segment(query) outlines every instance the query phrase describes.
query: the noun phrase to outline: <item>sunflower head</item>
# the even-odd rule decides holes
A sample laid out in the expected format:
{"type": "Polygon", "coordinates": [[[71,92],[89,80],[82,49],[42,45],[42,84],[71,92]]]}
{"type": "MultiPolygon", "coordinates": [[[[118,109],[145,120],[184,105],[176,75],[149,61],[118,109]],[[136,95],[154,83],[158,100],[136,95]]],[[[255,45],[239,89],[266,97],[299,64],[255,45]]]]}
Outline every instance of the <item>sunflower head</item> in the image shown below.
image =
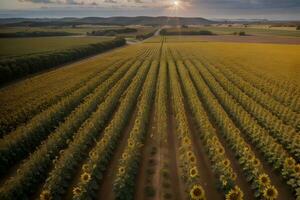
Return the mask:
{"type": "Polygon", "coordinates": [[[129,140],[128,143],[128,147],[133,148],[134,148],[135,144],[133,140],[129,140]]]}
{"type": "Polygon", "coordinates": [[[89,173],[85,172],[81,175],[81,179],[83,182],[87,182],[90,181],[91,177],[91,175],[89,173]]]}
{"type": "Polygon", "coordinates": [[[183,139],[183,145],[190,145],[191,143],[191,141],[189,137],[185,136],[183,139]]]}
{"type": "Polygon", "coordinates": [[[270,184],[270,179],[268,175],[266,174],[261,174],[260,176],[259,174],[258,181],[259,183],[265,186],[270,184]]]}
{"type": "Polygon", "coordinates": [[[73,194],[74,196],[78,196],[82,193],[82,189],[79,187],[75,187],[73,190],[73,194]]]}
{"type": "Polygon", "coordinates": [[[225,151],[223,147],[219,147],[218,152],[218,153],[222,155],[226,152],[225,151]]]}
{"type": "Polygon", "coordinates": [[[203,188],[199,185],[193,185],[193,186],[190,191],[190,196],[192,200],[204,200],[205,198],[205,193],[203,188]]]}
{"type": "Polygon", "coordinates": [[[125,161],[128,157],[128,154],[127,153],[123,153],[122,156],[122,157],[125,161]]]}
{"type": "Polygon", "coordinates": [[[125,168],[124,167],[120,167],[118,170],[119,174],[122,175],[125,173],[125,168]]]}
{"type": "Polygon", "coordinates": [[[85,172],[89,171],[89,165],[87,164],[83,164],[82,169],[84,172],[85,172]]]}
{"type": "Polygon", "coordinates": [[[195,155],[193,155],[188,158],[191,163],[194,164],[196,163],[196,159],[195,155]]]}
{"type": "Polygon", "coordinates": [[[223,160],[222,162],[225,167],[229,167],[230,163],[231,162],[227,159],[223,160]]]}
{"type": "Polygon", "coordinates": [[[229,200],[243,200],[243,195],[244,197],[243,193],[239,187],[235,186],[234,188],[229,191],[226,195],[226,198],[224,199],[229,200]]]}
{"type": "Polygon", "coordinates": [[[195,177],[198,175],[198,171],[197,167],[193,166],[195,167],[192,167],[189,171],[190,177],[194,178],[195,177]]]}
{"type": "Polygon", "coordinates": [[[288,157],[290,158],[285,159],[284,164],[285,167],[290,168],[294,167],[295,163],[296,163],[294,159],[292,157],[288,157]]]}
{"type": "Polygon", "coordinates": [[[260,165],[260,161],[258,159],[254,159],[253,161],[253,165],[256,167],[258,167],[260,165]]]}
{"type": "Polygon", "coordinates": [[[296,164],[294,168],[294,170],[296,174],[300,174],[300,164],[296,164]]]}
{"type": "Polygon", "coordinates": [[[47,190],[44,190],[40,195],[40,199],[43,200],[51,200],[52,199],[51,192],[47,190]]]}
{"type": "Polygon", "coordinates": [[[278,193],[278,192],[274,186],[268,186],[268,188],[267,186],[263,192],[263,197],[267,200],[272,200],[277,199],[278,193]]]}
{"type": "Polygon", "coordinates": [[[194,155],[195,154],[191,151],[187,151],[187,156],[189,157],[194,155]]]}

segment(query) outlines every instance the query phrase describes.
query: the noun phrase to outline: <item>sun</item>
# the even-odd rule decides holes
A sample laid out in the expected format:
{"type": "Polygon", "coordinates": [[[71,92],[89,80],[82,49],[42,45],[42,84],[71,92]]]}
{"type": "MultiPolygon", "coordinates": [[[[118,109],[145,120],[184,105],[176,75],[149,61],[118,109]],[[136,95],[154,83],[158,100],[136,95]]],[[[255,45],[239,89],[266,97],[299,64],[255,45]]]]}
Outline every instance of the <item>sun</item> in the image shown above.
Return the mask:
{"type": "Polygon", "coordinates": [[[178,1],[174,1],[173,4],[176,8],[179,4],[179,2],[178,1]]]}

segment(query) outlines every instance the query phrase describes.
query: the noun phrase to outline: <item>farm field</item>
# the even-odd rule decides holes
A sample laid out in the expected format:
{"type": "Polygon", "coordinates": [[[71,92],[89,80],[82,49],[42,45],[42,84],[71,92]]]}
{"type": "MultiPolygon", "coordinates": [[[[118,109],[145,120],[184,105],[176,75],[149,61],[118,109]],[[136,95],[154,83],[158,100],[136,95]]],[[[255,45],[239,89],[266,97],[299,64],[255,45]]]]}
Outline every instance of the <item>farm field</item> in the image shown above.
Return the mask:
{"type": "MultiPolygon", "coordinates": [[[[207,30],[219,35],[231,35],[235,32],[239,32],[243,31],[250,35],[254,35],[273,36],[281,36],[296,37],[300,37],[300,31],[295,29],[296,28],[292,29],[282,28],[283,29],[256,27],[237,27],[231,26],[233,27],[215,26],[197,26],[193,27],[190,27],[186,29],[183,29],[184,30],[194,31],[199,30],[207,30]]],[[[173,32],[174,31],[178,31],[183,30],[179,28],[170,28],[169,30],[173,32]]]]}
{"type": "Polygon", "coordinates": [[[0,200],[36,199],[47,200],[65,199],[146,200],[150,199],[197,200],[250,200],[254,199],[269,200],[300,200],[300,91],[299,87],[300,67],[300,45],[220,42],[192,42],[188,38],[156,37],[145,42],[123,48],[20,81],[0,89],[0,200]]]}
{"type": "Polygon", "coordinates": [[[25,38],[0,38],[0,59],[17,56],[22,56],[32,54],[38,54],[47,53],[55,51],[68,49],[70,48],[79,47],[85,45],[97,43],[104,41],[112,40],[114,37],[104,37],[99,37],[47,37],[25,38]]]}

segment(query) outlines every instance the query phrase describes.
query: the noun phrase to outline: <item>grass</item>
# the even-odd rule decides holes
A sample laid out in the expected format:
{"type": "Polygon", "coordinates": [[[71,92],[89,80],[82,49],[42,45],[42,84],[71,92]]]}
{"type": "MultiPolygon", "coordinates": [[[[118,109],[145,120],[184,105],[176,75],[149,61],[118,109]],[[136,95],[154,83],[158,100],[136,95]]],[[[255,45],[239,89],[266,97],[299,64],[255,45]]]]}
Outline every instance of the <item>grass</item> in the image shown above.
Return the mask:
{"type": "Polygon", "coordinates": [[[226,35],[230,34],[231,35],[235,32],[245,32],[246,34],[253,35],[260,35],[279,36],[298,37],[300,37],[300,31],[296,30],[286,29],[280,29],[257,27],[226,27],[208,26],[201,26],[197,27],[192,27],[184,29],[172,28],[167,30],[174,31],[178,31],[182,30],[187,31],[192,31],[207,30],[219,35],[226,35]]]}
{"type": "Polygon", "coordinates": [[[40,38],[0,38],[0,59],[7,57],[19,56],[31,54],[37,54],[54,51],[61,50],[84,45],[88,44],[97,43],[103,41],[113,39],[110,37],[44,37],[40,38]]]}

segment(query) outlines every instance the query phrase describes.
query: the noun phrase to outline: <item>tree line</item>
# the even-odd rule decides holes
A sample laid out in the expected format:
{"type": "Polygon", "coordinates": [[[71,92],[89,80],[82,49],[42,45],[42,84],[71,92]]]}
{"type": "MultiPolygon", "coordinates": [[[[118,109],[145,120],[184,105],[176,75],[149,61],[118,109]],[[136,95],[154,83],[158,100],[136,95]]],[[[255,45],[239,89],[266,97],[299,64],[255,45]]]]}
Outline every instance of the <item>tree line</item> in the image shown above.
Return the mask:
{"type": "Polygon", "coordinates": [[[102,42],[64,50],[41,54],[35,55],[29,55],[13,58],[9,58],[0,60],[0,84],[6,83],[8,82],[25,76],[31,74],[47,69],[76,60],[99,53],[118,47],[122,46],[126,44],[126,40],[122,38],[117,38],[110,41],[106,41],[102,42]]]}

